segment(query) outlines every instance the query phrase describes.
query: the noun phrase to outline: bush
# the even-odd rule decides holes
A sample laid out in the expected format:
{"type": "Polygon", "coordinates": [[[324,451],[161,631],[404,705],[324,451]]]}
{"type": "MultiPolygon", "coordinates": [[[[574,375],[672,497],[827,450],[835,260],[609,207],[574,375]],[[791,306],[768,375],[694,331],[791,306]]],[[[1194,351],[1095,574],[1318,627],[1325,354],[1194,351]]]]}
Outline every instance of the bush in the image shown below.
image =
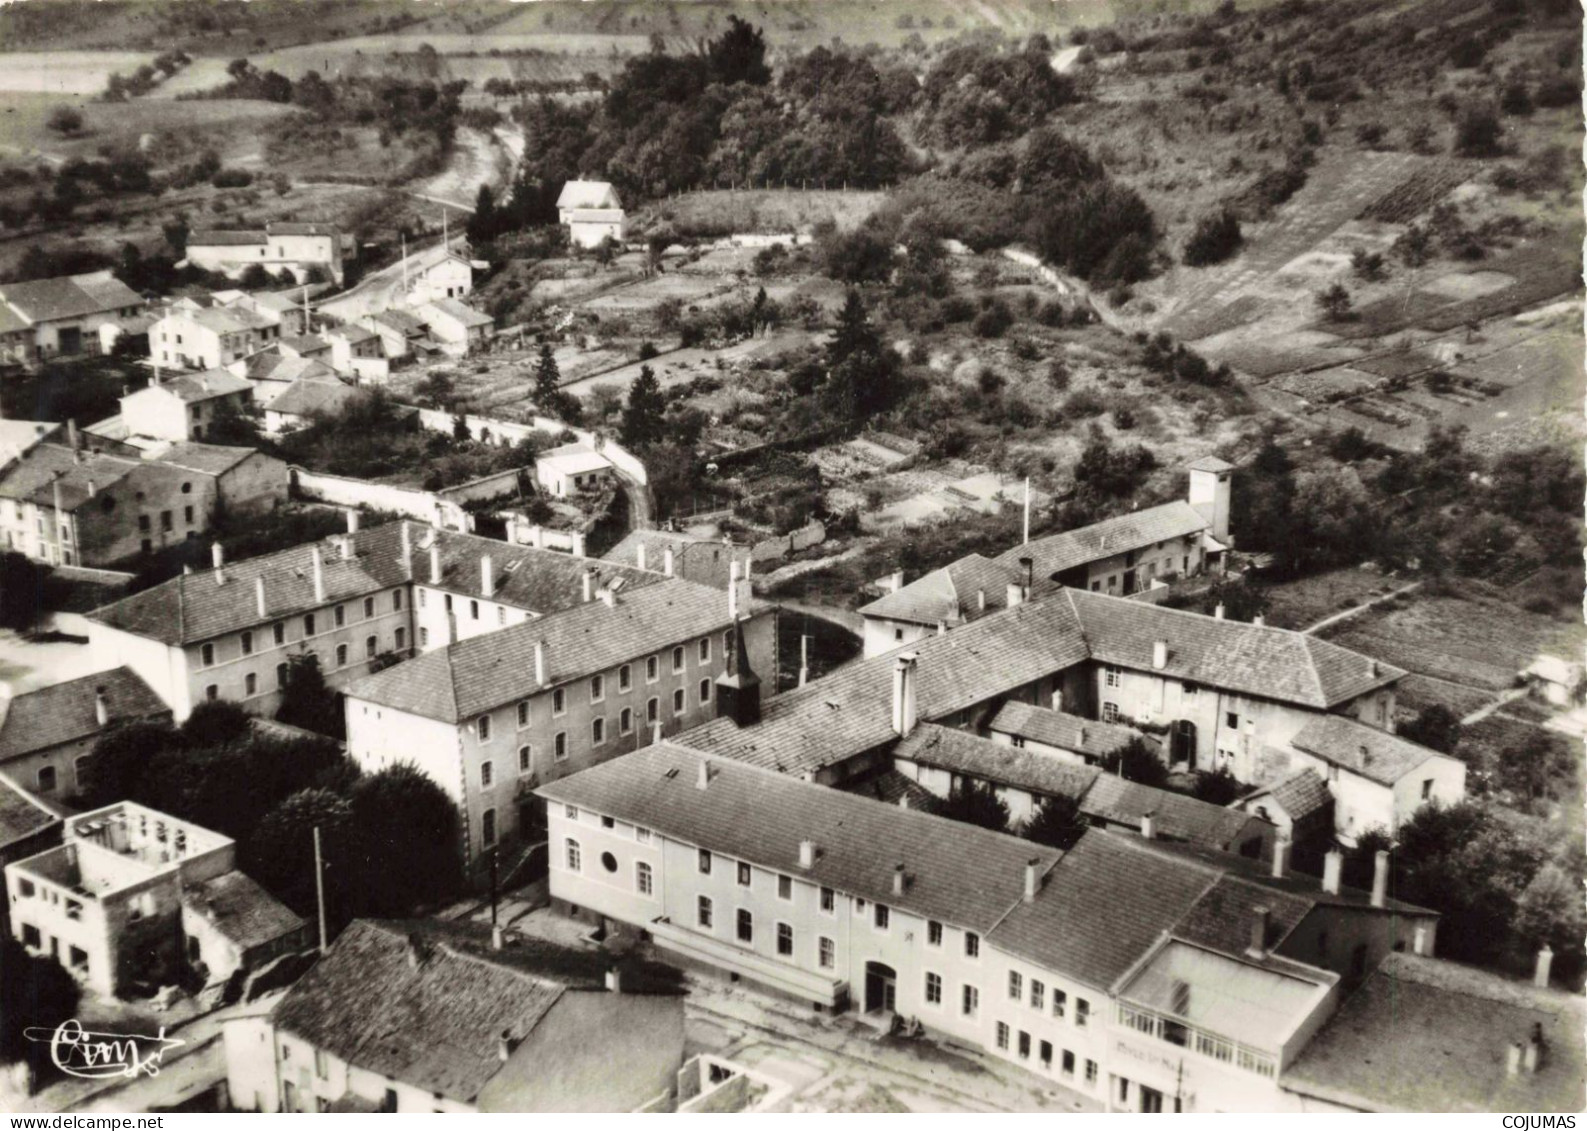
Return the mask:
{"type": "Polygon", "coordinates": [[[1063,406],[1064,415],[1073,418],[1083,418],[1101,415],[1106,409],[1106,403],[1094,389],[1084,388],[1071,393],[1066,399],[1063,406]]]}
{"type": "Polygon", "coordinates": [[[972,331],[979,337],[987,339],[1000,338],[1014,322],[1014,315],[1005,302],[997,300],[977,314],[972,323],[972,331]]]}
{"type": "Polygon", "coordinates": [[[246,170],[232,168],[221,170],[215,173],[211,179],[212,186],[218,189],[243,188],[250,186],[253,181],[253,174],[246,170]]]}
{"type": "Polygon", "coordinates": [[[1183,257],[1186,266],[1202,266],[1220,262],[1234,255],[1241,245],[1243,237],[1238,219],[1230,209],[1224,208],[1215,213],[1202,218],[1185,246],[1183,257]]]}
{"type": "Polygon", "coordinates": [[[1501,126],[1493,109],[1487,106],[1475,105],[1466,107],[1459,116],[1456,127],[1455,150],[1458,155],[1472,157],[1492,157],[1500,154],[1501,126]]]}
{"type": "Polygon", "coordinates": [[[83,116],[76,108],[69,105],[62,104],[52,108],[48,115],[46,124],[49,129],[60,134],[75,134],[83,128],[84,122],[83,116]]]}

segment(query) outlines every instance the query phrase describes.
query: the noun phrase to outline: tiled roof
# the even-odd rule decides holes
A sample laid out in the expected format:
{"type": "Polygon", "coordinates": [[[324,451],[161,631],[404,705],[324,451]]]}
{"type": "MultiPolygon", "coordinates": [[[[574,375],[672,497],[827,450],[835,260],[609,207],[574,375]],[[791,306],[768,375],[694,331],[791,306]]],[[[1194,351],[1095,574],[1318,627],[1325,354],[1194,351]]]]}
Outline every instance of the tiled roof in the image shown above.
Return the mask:
{"type": "Polygon", "coordinates": [[[840,788],[845,792],[879,801],[885,804],[921,809],[930,812],[938,799],[932,792],[896,770],[885,770],[861,780],[844,783],[840,788]]]}
{"type": "Polygon", "coordinates": [[[897,590],[865,605],[858,611],[865,617],[890,619],[931,626],[944,622],[952,626],[1007,607],[1007,585],[1019,580],[1018,570],[971,553],[946,567],[925,574],[897,590]],[[984,592],[985,608],[981,609],[980,596],[984,592]]]}
{"type": "Polygon", "coordinates": [[[57,438],[62,426],[55,422],[20,420],[8,420],[0,419],[0,460],[10,457],[12,449],[26,450],[44,441],[57,438]]]}
{"type": "Polygon", "coordinates": [[[241,871],[234,870],[208,880],[185,886],[183,903],[205,918],[219,933],[243,950],[265,945],[302,929],[306,922],[241,871]]]}
{"type": "Polygon", "coordinates": [[[715,759],[670,743],[654,744],[540,788],[541,796],[650,828],[667,837],[926,917],[986,933],[1022,898],[1026,862],[1034,859],[1043,874],[1059,859],[1057,851],[1023,840],[731,762],[715,759]],[[817,853],[813,868],[799,868],[800,841],[813,840],[817,853]],[[904,893],[894,894],[893,875],[898,863],[906,865],[904,893]],[[713,776],[704,790],[698,785],[701,762],[710,762],[713,776]]]}
{"type": "Polygon", "coordinates": [[[96,492],[134,473],[156,477],[164,473],[179,474],[155,462],[89,451],[74,452],[68,446],[55,443],[41,443],[24,453],[23,458],[13,462],[0,471],[0,497],[22,500],[44,505],[53,505],[56,483],[59,487],[62,508],[71,512],[92,497],[90,486],[96,492]]]}
{"type": "Polygon", "coordinates": [[[162,377],[158,385],[150,385],[150,389],[157,388],[176,396],[188,404],[251,390],[252,386],[245,378],[239,377],[224,369],[210,369],[194,373],[169,374],[162,377]]]}
{"type": "Polygon", "coordinates": [[[0,298],[30,323],[34,323],[73,318],[125,308],[144,306],[143,298],[106,271],[84,274],[0,285],[0,298]]]}
{"type": "MultiPolygon", "coordinates": [[[[897,653],[852,663],[802,687],[775,696],[763,703],[761,724],[741,729],[728,719],[717,719],[686,733],[689,746],[797,775],[837,763],[896,740],[891,721],[892,678],[897,653]]],[[[917,657],[917,702],[921,719],[942,718],[1088,659],[1086,645],[1069,604],[1060,597],[1028,602],[946,634],[928,637],[910,648],[917,657]]]]}
{"type": "Polygon", "coordinates": [[[331,349],[331,343],[316,335],[284,335],[278,340],[279,347],[292,350],[299,355],[306,355],[326,352],[331,349]]]}
{"type": "Polygon", "coordinates": [[[1331,804],[1333,799],[1321,777],[1309,767],[1305,767],[1276,784],[1249,797],[1242,803],[1250,807],[1259,797],[1268,797],[1276,807],[1282,809],[1292,820],[1299,821],[1331,804]]]}
{"type": "Polygon", "coordinates": [[[38,833],[61,820],[58,816],[0,773],[0,849],[38,833]]]}
{"type": "Polygon", "coordinates": [[[1093,658],[1099,662],[1150,672],[1155,640],[1168,641],[1166,676],[1235,692],[1325,710],[1401,679],[1405,672],[1310,635],[1269,626],[1261,626],[1074,589],[1062,591],[1077,612],[1093,658]]]}
{"type": "Polygon", "coordinates": [[[341,339],[352,345],[357,345],[375,338],[375,333],[367,328],[351,324],[346,324],[322,331],[328,336],[341,339]]]}
{"type": "Polygon", "coordinates": [[[12,334],[28,329],[30,325],[28,321],[4,302],[3,296],[0,296],[0,335],[12,334]]]}
{"type": "MultiPolygon", "coordinates": [[[[1088,830],[1050,873],[1038,900],[1018,903],[990,935],[988,941],[1010,953],[1048,967],[1104,991],[1189,910],[1217,878],[1217,873],[1152,854],[1138,837],[1088,830]]],[[[1105,1009],[1105,1002],[1095,1002],[1093,1009],[1105,1009]]]]}
{"type": "Polygon", "coordinates": [[[102,729],[96,715],[96,692],[102,688],[108,703],[110,723],[169,715],[170,709],[139,676],[125,666],[21,693],[10,700],[0,731],[0,761],[5,761],[95,734],[102,729]]]}
{"type": "Polygon", "coordinates": [[[433,312],[440,312],[469,327],[493,324],[494,319],[454,298],[440,297],[431,300],[419,307],[417,313],[428,322],[433,312]]]}
{"type": "Polygon", "coordinates": [[[1189,464],[1186,469],[1190,471],[1202,471],[1218,473],[1234,470],[1236,466],[1216,456],[1209,455],[1197,459],[1189,464]]]}
{"type": "Polygon", "coordinates": [[[620,208],[605,209],[591,208],[582,208],[573,210],[570,216],[570,223],[613,223],[621,221],[624,217],[624,211],[620,208]]]}
{"type": "Polygon", "coordinates": [[[615,208],[621,205],[615,189],[609,182],[597,181],[573,180],[566,182],[561,191],[556,205],[558,209],[615,208]]]}
{"type": "Polygon", "coordinates": [[[267,407],[267,411],[285,415],[307,416],[315,413],[332,414],[340,411],[360,396],[359,391],[334,378],[327,379],[300,379],[281,392],[267,407]]]}
{"type": "Polygon", "coordinates": [[[250,355],[246,360],[246,374],[249,379],[257,381],[264,380],[283,382],[319,378],[336,380],[335,371],[315,358],[285,355],[272,348],[250,355]]]}
{"type": "Polygon", "coordinates": [[[1378,783],[1391,786],[1431,758],[1450,758],[1438,752],[1344,716],[1327,715],[1310,720],[1290,741],[1294,747],[1378,783]]]}
{"type": "Polygon", "coordinates": [[[186,243],[188,250],[197,247],[255,246],[266,244],[268,236],[264,231],[236,230],[198,230],[189,233],[186,243]]]}
{"type": "Polygon", "coordinates": [[[176,443],[159,457],[159,462],[210,475],[221,475],[258,452],[253,448],[216,445],[193,442],[176,443]]]}
{"type": "Polygon", "coordinates": [[[1097,768],[1072,764],[1056,757],[995,742],[949,727],[923,722],[893,748],[893,757],[1049,796],[1061,795],[1078,799],[1087,793],[1101,772],[1097,768]]]}
{"type": "MultiPolygon", "coordinates": [[[[195,643],[345,600],[351,600],[407,583],[401,562],[401,522],[364,529],[351,536],[354,552],[351,561],[340,558],[340,536],[226,564],[226,584],[217,584],[210,571],[180,576],[95,611],[94,620],[169,644],[195,643]],[[315,601],[312,572],[312,549],[317,545],[321,551],[326,599],[315,601]],[[265,578],[268,616],[258,616],[255,582],[265,578]]],[[[581,573],[597,566],[602,584],[618,576],[625,579],[624,592],[630,594],[659,579],[652,574],[610,566],[548,550],[513,545],[473,535],[440,530],[441,587],[455,592],[480,593],[482,557],[491,556],[498,583],[492,600],[543,614],[572,606],[582,599],[581,573]]],[[[414,579],[430,585],[430,556],[425,544],[435,533],[431,527],[409,522],[414,579]]]]}
{"type": "Polygon", "coordinates": [[[527,697],[549,686],[598,672],[708,633],[718,633],[730,626],[726,600],[719,590],[679,579],[662,577],[643,587],[622,589],[612,607],[599,599],[534,620],[463,640],[423,654],[356,682],[347,689],[347,696],[453,724],[527,697]],[[545,646],[547,684],[536,680],[535,647],[542,640],[545,646]]]}
{"type": "Polygon", "coordinates": [[[394,308],[369,316],[370,321],[378,322],[406,336],[415,337],[423,335],[425,323],[408,312],[394,308]]]}
{"type": "Polygon", "coordinates": [[[1091,720],[1012,699],[1003,705],[988,725],[990,730],[1011,735],[1082,754],[1102,758],[1142,735],[1130,727],[1091,720]]]}
{"type": "Polygon", "coordinates": [[[542,452],[536,458],[536,463],[551,467],[563,474],[576,474],[602,470],[612,467],[611,461],[588,445],[581,442],[562,446],[542,452]]]}
{"type": "Polygon", "coordinates": [[[565,989],[431,939],[413,941],[396,929],[366,921],[355,921],[273,1010],[275,1026],[363,1070],[456,1100],[471,1102],[502,1067],[497,1045],[503,1031],[519,1042],[533,1030],[563,995],[565,989]]]}
{"type": "Polygon", "coordinates": [[[1139,829],[1146,815],[1152,816],[1156,835],[1172,840],[1180,840],[1214,849],[1229,851],[1237,848],[1236,839],[1246,826],[1260,820],[1245,812],[1226,808],[1167,790],[1128,781],[1112,775],[1100,775],[1080,803],[1082,811],[1091,816],[1139,829]]]}
{"type": "Polygon", "coordinates": [[[263,329],[277,324],[275,319],[240,306],[224,307],[217,306],[203,309],[174,311],[165,317],[193,323],[218,334],[226,334],[263,329]]]}
{"type": "MultiPolygon", "coordinates": [[[[1258,907],[1268,910],[1267,948],[1277,948],[1313,909],[1318,903],[1312,891],[1288,891],[1226,873],[1220,877],[1172,929],[1174,937],[1225,953],[1239,954],[1250,945],[1253,924],[1258,907]]],[[[1316,888],[1318,880],[1307,876],[1307,886],[1316,888]]]]}
{"type": "Polygon", "coordinates": [[[625,537],[602,556],[603,561],[626,565],[637,565],[638,549],[643,544],[647,553],[646,569],[661,570],[664,565],[666,549],[672,549],[676,559],[696,547],[731,553],[735,559],[742,560],[750,557],[750,547],[742,544],[736,545],[724,539],[695,536],[683,531],[668,531],[649,529],[637,529],[629,532],[625,537]]]}
{"type": "Polygon", "coordinates": [[[1091,562],[1206,530],[1211,523],[1186,501],[1175,501],[1109,519],[1084,527],[1044,537],[1008,550],[995,560],[1006,566],[1018,568],[1019,558],[1033,558],[1035,577],[1050,578],[1059,573],[1091,562]]]}
{"type": "Polygon", "coordinates": [[[269,222],[266,226],[269,235],[321,236],[334,236],[338,234],[338,228],[333,224],[310,222],[269,222]]]}
{"type": "Polygon", "coordinates": [[[1587,1105],[1584,1087],[1586,1010],[1581,995],[1537,988],[1492,973],[1436,959],[1392,952],[1342,1005],[1282,1075],[1280,1082],[1285,1089],[1371,1111],[1578,1113],[1587,1105]],[[1529,1043],[1535,1026],[1541,1026],[1546,1047],[1536,1073],[1508,1074],[1506,1046],[1529,1043]]]}

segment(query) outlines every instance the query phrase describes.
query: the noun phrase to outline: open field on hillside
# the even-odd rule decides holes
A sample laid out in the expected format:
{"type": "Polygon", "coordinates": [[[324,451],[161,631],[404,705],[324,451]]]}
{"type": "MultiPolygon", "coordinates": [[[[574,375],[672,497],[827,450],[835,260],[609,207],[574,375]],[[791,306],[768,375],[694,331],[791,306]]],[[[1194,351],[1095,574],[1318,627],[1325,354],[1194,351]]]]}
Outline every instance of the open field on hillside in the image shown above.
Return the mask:
{"type": "Polygon", "coordinates": [[[828,190],[792,186],[787,189],[698,191],[651,204],[639,212],[636,229],[667,223],[681,234],[722,235],[733,233],[782,233],[806,231],[823,220],[832,220],[845,231],[859,225],[886,200],[885,192],[828,190]]]}
{"type": "Polygon", "coordinates": [[[111,72],[129,73],[152,60],[154,54],[120,51],[68,51],[0,53],[0,90],[63,95],[92,95],[104,90],[111,72]]]}
{"type": "Polygon", "coordinates": [[[167,133],[195,146],[206,145],[214,148],[228,164],[245,154],[259,152],[259,130],[300,113],[295,107],[255,100],[219,100],[176,103],[136,100],[120,103],[101,103],[34,92],[4,91],[0,93],[0,158],[28,160],[37,158],[57,163],[75,156],[95,157],[102,146],[120,147],[136,145],[143,135],[167,133]],[[84,116],[85,128],[75,135],[61,136],[46,125],[50,110],[61,104],[75,105],[84,116]]]}
{"type": "Polygon", "coordinates": [[[1263,591],[1270,601],[1266,622],[1279,627],[1301,630],[1329,616],[1403,586],[1406,581],[1387,577],[1377,571],[1354,568],[1345,568],[1263,587],[1263,591]]]}

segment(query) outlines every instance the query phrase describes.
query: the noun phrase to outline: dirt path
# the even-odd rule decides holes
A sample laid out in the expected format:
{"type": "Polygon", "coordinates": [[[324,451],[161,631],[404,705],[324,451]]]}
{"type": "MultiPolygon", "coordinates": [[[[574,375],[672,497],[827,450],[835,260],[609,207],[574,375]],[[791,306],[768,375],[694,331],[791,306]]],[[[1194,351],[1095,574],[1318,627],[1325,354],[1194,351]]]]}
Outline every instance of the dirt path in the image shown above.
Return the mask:
{"type": "MultiPolygon", "coordinates": [[[[1511,688],[1502,693],[1491,703],[1471,713],[1460,720],[1463,727],[1473,725],[1494,714],[1514,700],[1524,697],[1530,693],[1530,687],[1511,688]]],[[[1531,720],[1513,718],[1518,722],[1525,722],[1531,725],[1538,726],[1531,720]]]]}
{"type": "Polygon", "coordinates": [[[1421,585],[1422,581],[1416,581],[1385,594],[1373,598],[1367,601],[1324,618],[1301,630],[1302,634],[1314,634],[1319,630],[1352,617],[1375,605],[1413,591],[1421,585]]]}

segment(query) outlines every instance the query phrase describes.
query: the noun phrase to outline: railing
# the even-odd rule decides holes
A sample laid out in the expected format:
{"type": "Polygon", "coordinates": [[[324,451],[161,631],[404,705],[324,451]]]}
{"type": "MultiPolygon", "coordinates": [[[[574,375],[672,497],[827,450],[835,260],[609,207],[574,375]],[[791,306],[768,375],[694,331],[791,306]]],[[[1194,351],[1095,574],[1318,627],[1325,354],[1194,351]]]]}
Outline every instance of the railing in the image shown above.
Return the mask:
{"type": "Polygon", "coordinates": [[[1119,1003],[1118,1008],[1118,1021],[1120,1025],[1177,1046],[1190,1049],[1198,1054],[1261,1076],[1272,1077],[1276,1075],[1276,1057],[1174,1019],[1119,1003]]]}

